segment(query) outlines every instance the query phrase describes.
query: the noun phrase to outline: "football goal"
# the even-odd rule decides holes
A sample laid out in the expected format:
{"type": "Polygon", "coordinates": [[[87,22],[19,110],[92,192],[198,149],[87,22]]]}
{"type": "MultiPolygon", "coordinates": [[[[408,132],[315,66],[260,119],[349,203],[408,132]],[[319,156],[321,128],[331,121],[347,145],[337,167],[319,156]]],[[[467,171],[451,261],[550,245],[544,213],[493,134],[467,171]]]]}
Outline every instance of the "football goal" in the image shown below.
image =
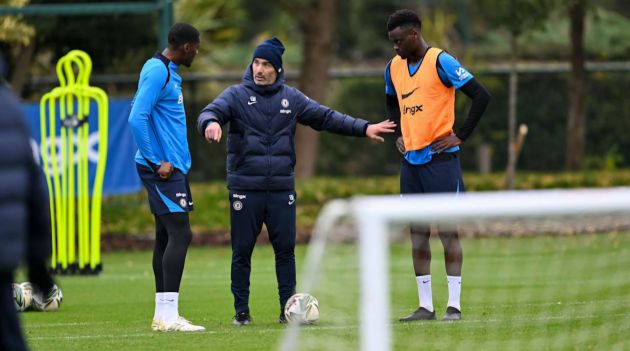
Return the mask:
{"type": "Polygon", "coordinates": [[[622,187],[602,189],[547,190],[401,196],[370,196],[329,202],[321,211],[304,261],[297,264],[301,271],[298,282],[298,291],[311,293],[319,299],[321,315],[317,325],[290,325],[280,343],[279,350],[357,349],[372,350],[412,349],[419,346],[435,349],[576,349],[590,348],[624,349],[630,328],[629,296],[630,282],[630,188],[622,187]],[[431,228],[433,299],[438,321],[399,322],[398,318],[418,309],[418,295],[411,256],[411,245],[408,232],[408,225],[423,225],[431,228]],[[450,322],[439,321],[446,307],[447,289],[443,250],[437,232],[454,230],[460,233],[464,257],[461,300],[462,320],[450,322]]]}

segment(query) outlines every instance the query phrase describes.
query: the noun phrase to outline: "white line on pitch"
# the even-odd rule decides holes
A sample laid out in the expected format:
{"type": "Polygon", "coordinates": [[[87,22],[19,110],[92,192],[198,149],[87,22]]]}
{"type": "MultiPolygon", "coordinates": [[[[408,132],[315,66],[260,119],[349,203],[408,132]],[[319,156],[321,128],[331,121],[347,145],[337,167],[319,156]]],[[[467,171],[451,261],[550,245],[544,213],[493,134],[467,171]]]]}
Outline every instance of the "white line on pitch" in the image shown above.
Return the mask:
{"type": "MultiPolygon", "coordinates": [[[[518,321],[535,321],[593,319],[599,316],[593,315],[571,316],[559,316],[537,317],[525,316],[521,318],[497,319],[487,319],[463,320],[455,322],[447,322],[443,323],[432,321],[426,321],[423,323],[394,323],[390,325],[393,327],[410,327],[414,325],[425,325],[429,323],[446,326],[450,326],[462,324],[497,323],[502,323],[518,321]]],[[[65,336],[49,336],[35,337],[27,338],[30,340],[70,340],[87,339],[108,338],[145,337],[159,335],[155,332],[148,332],[146,333],[120,334],[79,335],[65,336]]],[[[354,324],[355,325],[323,326],[316,325],[304,327],[304,331],[334,330],[343,329],[357,329],[360,325],[354,324]]],[[[276,333],[285,331],[281,328],[276,328],[256,329],[252,328],[252,333],[276,333]]],[[[223,331],[217,331],[211,330],[203,332],[195,332],[194,335],[203,334],[223,334],[223,331]]],[[[630,313],[620,313],[618,314],[608,314],[607,317],[630,317],[630,313]]],[[[229,333],[229,329],[224,332],[229,333]]],[[[173,333],[173,335],[182,335],[178,334],[173,333]]]]}

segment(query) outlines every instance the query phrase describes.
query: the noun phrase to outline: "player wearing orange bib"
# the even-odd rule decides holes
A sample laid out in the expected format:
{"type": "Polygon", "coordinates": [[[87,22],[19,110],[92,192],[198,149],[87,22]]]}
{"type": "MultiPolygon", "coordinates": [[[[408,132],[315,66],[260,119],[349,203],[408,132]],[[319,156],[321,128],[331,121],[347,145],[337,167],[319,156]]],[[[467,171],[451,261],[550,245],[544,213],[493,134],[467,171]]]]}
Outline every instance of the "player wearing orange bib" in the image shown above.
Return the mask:
{"type": "MultiPolygon", "coordinates": [[[[401,135],[395,143],[403,156],[400,179],[401,194],[414,194],[451,192],[456,194],[465,190],[458,157],[459,148],[476,126],[490,99],[488,92],[454,57],[440,49],[428,46],[421,34],[421,22],[417,14],[410,10],[398,10],[390,16],[387,25],[389,39],[393,44],[397,55],[388,64],[385,71],[386,93],[388,118],[399,121],[401,135]],[[458,88],[473,100],[467,119],[456,133],[453,129],[455,118],[455,92],[458,88]]],[[[399,321],[430,320],[435,319],[432,297],[430,268],[431,254],[429,243],[430,230],[428,226],[411,226],[412,256],[419,296],[419,307],[409,316],[403,317],[399,321]]],[[[463,257],[461,246],[457,232],[440,231],[439,235],[444,249],[449,295],[446,312],[442,320],[461,320],[460,294],[461,290],[461,273],[463,257]]]]}

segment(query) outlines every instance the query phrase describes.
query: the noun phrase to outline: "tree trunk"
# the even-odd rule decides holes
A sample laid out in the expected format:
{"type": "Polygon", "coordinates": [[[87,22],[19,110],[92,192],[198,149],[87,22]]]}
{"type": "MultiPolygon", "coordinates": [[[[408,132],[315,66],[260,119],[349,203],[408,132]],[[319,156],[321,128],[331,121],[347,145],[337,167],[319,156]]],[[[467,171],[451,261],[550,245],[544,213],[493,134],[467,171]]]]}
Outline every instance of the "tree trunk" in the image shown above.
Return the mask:
{"type": "Polygon", "coordinates": [[[568,79],[568,98],[569,102],[566,135],[565,166],[567,170],[578,170],[582,168],[585,154],[586,112],[586,94],[587,86],[586,79],[584,38],[585,26],[585,0],[572,1],[569,9],[570,25],[571,51],[571,72],[568,79]]]}
{"type": "Polygon", "coordinates": [[[19,47],[13,60],[16,63],[10,79],[12,87],[16,94],[21,95],[23,89],[28,77],[29,71],[35,50],[35,41],[31,39],[28,45],[19,47]]]}
{"type": "Polygon", "coordinates": [[[508,107],[509,105],[508,118],[508,149],[507,151],[508,157],[506,169],[506,188],[511,190],[515,188],[516,182],[516,162],[517,158],[516,139],[517,109],[518,83],[517,66],[517,34],[512,32],[510,36],[510,48],[511,46],[510,61],[509,90],[508,107]]]}
{"type": "MultiPolygon", "coordinates": [[[[321,103],[325,103],[329,81],[328,71],[330,67],[332,55],[332,39],[337,11],[337,0],[315,0],[306,10],[300,19],[304,40],[303,55],[298,86],[301,91],[311,98],[321,103]]],[[[296,175],[302,179],[308,179],[314,175],[317,157],[319,138],[319,133],[308,127],[299,125],[296,134],[296,150],[297,156],[296,175]]]]}

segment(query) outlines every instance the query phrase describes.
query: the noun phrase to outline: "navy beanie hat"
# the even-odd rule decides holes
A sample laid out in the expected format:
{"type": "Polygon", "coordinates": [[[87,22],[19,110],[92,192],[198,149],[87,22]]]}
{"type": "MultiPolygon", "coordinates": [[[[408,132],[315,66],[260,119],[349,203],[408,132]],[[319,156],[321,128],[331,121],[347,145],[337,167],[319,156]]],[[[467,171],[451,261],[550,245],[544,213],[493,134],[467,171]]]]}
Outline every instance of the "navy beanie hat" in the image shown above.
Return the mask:
{"type": "Polygon", "coordinates": [[[275,37],[266,40],[256,47],[253,54],[253,59],[257,58],[261,58],[266,60],[271,63],[278,73],[282,72],[282,54],[284,53],[285,49],[281,41],[275,37]]]}

